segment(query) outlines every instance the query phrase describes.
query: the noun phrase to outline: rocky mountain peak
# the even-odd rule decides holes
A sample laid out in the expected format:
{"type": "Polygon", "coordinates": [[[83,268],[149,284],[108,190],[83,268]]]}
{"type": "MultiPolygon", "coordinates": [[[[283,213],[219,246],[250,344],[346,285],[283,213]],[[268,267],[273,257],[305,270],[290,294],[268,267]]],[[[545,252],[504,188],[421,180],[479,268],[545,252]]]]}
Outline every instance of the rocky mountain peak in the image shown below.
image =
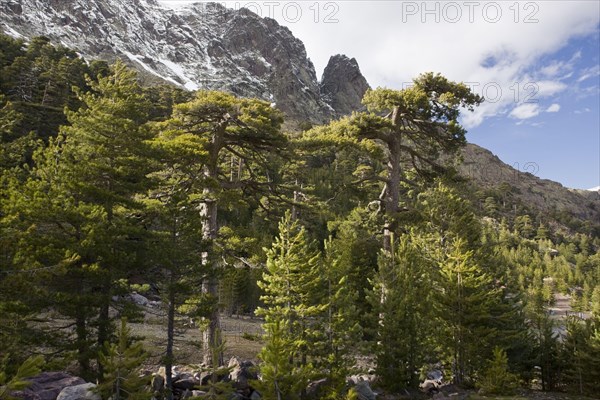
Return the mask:
{"type": "Polygon", "coordinates": [[[3,0],[0,4],[0,32],[27,39],[39,35],[47,36],[53,43],[72,48],[88,59],[103,59],[109,61],[121,58],[140,71],[147,82],[167,82],[190,89],[224,90],[245,97],[256,97],[272,102],[287,115],[289,120],[300,122],[322,123],[338,115],[349,113],[352,107],[360,104],[359,95],[366,82],[360,73],[355,60],[346,61],[345,56],[335,56],[325,75],[325,96],[321,91],[314,66],[308,57],[303,43],[292,35],[289,29],[278,24],[275,20],[261,17],[246,9],[229,9],[217,3],[198,3],[176,10],[164,7],[155,0],[3,0]],[[344,101],[344,95],[352,95],[344,101]]]}
{"type": "Polygon", "coordinates": [[[324,97],[336,112],[336,116],[340,116],[349,114],[353,111],[361,109],[362,106],[361,101],[365,93],[370,87],[360,70],[357,60],[340,54],[331,57],[324,71],[321,82],[321,92],[324,97]]]}

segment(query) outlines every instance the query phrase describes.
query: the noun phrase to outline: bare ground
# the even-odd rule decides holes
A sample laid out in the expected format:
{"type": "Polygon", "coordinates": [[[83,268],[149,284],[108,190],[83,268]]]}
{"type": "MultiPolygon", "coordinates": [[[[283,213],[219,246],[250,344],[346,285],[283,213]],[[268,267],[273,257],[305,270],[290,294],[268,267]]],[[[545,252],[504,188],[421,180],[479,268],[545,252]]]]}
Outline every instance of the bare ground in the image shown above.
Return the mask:
{"type": "MultiPolygon", "coordinates": [[[[224,356],[226,360],[233,356],[246,360],[257,361],[257,356],[262,346],[260,338],[262,332],[261,320],[254,318],[221,316],[222,333],[225,340],[224,356]]],[[[165,314],[160,310],[147,308],[143,322],[133,322],[129,324],[133,334],[143,339],[145,349],[149,352],[148,365],[160,365],[160,361],[165,352],[167,336],[166,328],[167,323],[165,314]]],[[[188,320],[178,318],[176,325],[176,333],[174,345],[175,364],[180,365],[200,364],[203,356],[201,330],[188,320]]]]}

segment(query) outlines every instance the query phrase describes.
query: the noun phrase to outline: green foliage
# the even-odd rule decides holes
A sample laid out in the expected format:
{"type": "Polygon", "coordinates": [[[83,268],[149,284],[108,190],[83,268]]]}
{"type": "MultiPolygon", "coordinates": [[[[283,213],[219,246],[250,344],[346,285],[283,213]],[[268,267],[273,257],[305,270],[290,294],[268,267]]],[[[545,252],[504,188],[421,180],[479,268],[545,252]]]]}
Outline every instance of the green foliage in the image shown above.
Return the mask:
{"type": "Polygon", "coordinates": [[[489,394],[508,395],[512,394],[519,384],[518,377],[514,374],[510,372],[508,364],[508,358],[505,351],[497,346],[493,351],[493,358],[489,363],[488,367],[483,371],[482,378],[478,381],[478,385],[484,394],[489,394]]]}
{"type": "Polygon", "coordinates": [[[382,221],[378,213],[362,208],[358,208],[351,211],[344,220],[332,222],[329,228],[335,236],[332,244],[334,248],[345,278],[345,284],[350,292],[355,294],[356,298],[355,306],[357,310],[353,317],[364,327],[367,337],[376,327],[368,325],[366,316],[372,313],[372,304],[367,301],[367,294],[372,288],[370,281],[374,279],[378,269],[378,256],[381,245],[380,228],[382,221]]]}
{"type": "MultiPolygon", "coordinates": [[[[541,376],[543,389],[565,386],[581,393],[592,390],[584,376],[597,381],[598,322],[570,322],[564,350],[552,330],[559,324],[547,313],[557,293],[570,293],[578,311],[600,314],[600,241],[590,238],[591,227],[560,211],[545,216],[517,201],[517,189],[504,182],[496,188],[475,191],[451,173],[431,182],[453,166],[451,154],[465,144],[465,131],[458,122],[460,109],[471,110],[483,100],[464,85],[430,73],[416,77],[413,87],[402,90],[379,88],[368,92],[363,101],[368,110],[322,126],[307,126],[304,133],[281,134],[282,115],[267,102],[210,91],[190,93],[168,86],[140,88],[136,75],[119,63],[111,67],[101,61],[87,64],[70,50],[52,46],[47,38],[33,38],[28,44],[0,35],[0,292],[0,356],[7,357],[3,385],[28,355],[16,351],[25,347],[45,349],[63,363],[75,357],[85,379],[115,371],[111,364],[131,347],[108,346],[96,371],[98,349],[113,336],[112,307],[127,315],[132,307],[114,299],[132,289],[131,280],[159,292],[168,308],[166,367],[174,362],[175,315],[179,311],[205,322],[214,335],[204,342],[209,360],[220,358],[217,312],[251,313],[262,303],[258,313],[265,316],[265,346],[261,352],[263,381],[258,383],[267,399],[300,397],[308,381],[326,377],[325,398],[357,397],[344,382],[362,348],[374,349],[382,385],[395,389],[417,386],[416,371],[440,361],[458,383],[468,385],[482,377],[484,384],[495,387],[513,371],[526,380],[541,376]],[[56,314],[74,322],[74,328],[42,332],[39,316],[56,314]],[[279,236],[265,255],[261,249],[270,245],[277,221],[288,207],[291,211],[279,226],[279,236]],[[556,220],[582,232],[577,234],[556,229],[556,220]]],[[[211,396],[227,396],[230,388],[213,383],[211,396]]],[[[212,372],[221,373],[217,363],[211,363],[212,372]]],[[[131,359],[144,358],[133,351],[131,359]]]]}
{"type": "Polygon", "coordinates": [[[141,206],[134,198],[136,193],[146,188],[148,167],[146,141],[149,132],[143,128],[145,103],[134,73],[117,63],[110,74],[96,83],[89,81],[95,92],[86,93],[80,92],[80,99],[85,106],[76,112],[67,112],[70,125],[63,127],[60,136],[50,141],[47,147],[41,148],[34,155],[35,166],[30,169],[28,179],[21,185],[17,179],[9,180],[7,195],[3,204],[4,220],[15,228],[14,251],[11,261],[13,268],[23,274],[32,269],[35,285],[29,300],[38,311],[50,305],[62,315],[75,321],[77,339],[58,344],[62,350],[76,350],[81,372],[85,378],[91,378],[90,361],[102,343],[108,340],[112,326],[108,313],[113,295],[123,293],[120,281],[135,272],[141,249],[140,242],[145,233],[135,215],[141,206]],[[98,337],[94,345],[94,333],[98,337]]]}
{"type": "Polygon", "coordinates": [[[0,35],[0,108],[7,107],[15,114],[10,118],[10,130],[2,121],[3,111],[0,111],[0,166],[8,168],[21,165],[25,162],[31,163],[31,157],[37,141],[41,139],[46,142],[57,135],[60,125],[66,123],[64,108],[75,110],[82,104],[72,90],[73,85],[87,90],[89,87],[85,80],[86,75],[95,76],[87,65],[74,51],[61,47],[56,47],[49,43],[49,38],[35,37],[25,46],[21,40],[16,40],[4,35],[0,35]],[[5,107],[4,94],[8,103],[5,107]]]}
{"type": "Polygon", "coordinates": [[[316,342],[312,344],[317,350],[315,357],[315,365],[326,378],[328,383],[323,386],[324,398],[331,399],[338,399],[340,394],[346,392],[347,387],[347,376],[351,373],[355,363],[354,356],[359,348],[358,344],[361,340],[362,328],[358,319],[357,293],[348,282],[348,266],[343,264],[343,259],[335,242],[330,238],[325,244],[322,272],[326,281],[327,287],[323,301],[326,307],[324,311],[323,324],[327,336],[323,342],[316,342]]]}
{"type": "Polygon", "coordinates": [[[121,326],[118,333],[118,343],[112,343],[106,342],[102,351],[99,355],[98,359],[100,363],[104,368],[104,373],[102,381],[97,387],[97,391],[101,394],[103,398],[112,398],[113,400],[128,399],[138,400],[149,399],[153,396],[148,390],[147,386],[151,377],[140,376],[139,370],[147,356],[145,351],[141,342],[131,343],[131,332],[127,325],[125,317],[121,321],[121,326]]]}
{"type": "Polygon", "coordinates": [[[531,288],[529,292],[528,303],[526,309],[527,315],[532,336],[531,340],[533,344],[535,357],[534,361],[536,366],[540,366],[542,390],[553,390],[557,385],[561,368],[560,347],[559,348],[558,336],[553,332],[556,324],[551,318],[549,312],[546,308],[553,303],[554,298],[552,290],[544,291],[549,285],[540,285],[531,288]]]}
{"type": "MultiPolygon", "coordinates": [[[[205,152],[206,157],[194,166],[201,166],[202,196],[199,200],[203,222],[202,231],[206,246],[203,256],[203,265],[210,268],[202,286],[203,294],[210,300],[218,298],[218,277],[222,261],[244,259],[238,254],[242,251],[231,244],[240,242],[238,237],[230,238],[234,240],[219,242],[218,222],[219,214],[225,209],[246,208],[250,200],[256,204],[264,193],[269,193],[273,187],[272,177],[276,177],[277,173],[270,162],[273,158],[266,155],[270,152],[277,152],[286,144],[286,137],[279,131],[283,120],[282,115],[268,103],[255,99],[241,99],[227,93],[206,91],[199,91],[191,102],[175,105],[172,117],[166,122],[164,127],[170,134],[187,142],[193,141],[202,147],[196,146],[196,150],[205,152]]],[[[206,363],[213,364],[208,346],[215,336],[219,317],[218,305],[216,301],[210,301],[207,318],[210,322],[204,332],[204,354],[206,363]]]]}
{"type": "Polygon", "coordinates": [[[490,346],[495,336],[495,330],[488,322],[488,316],[495,300],[499,295],[499,291],[493,287],[491,277],[481,270],[480,266],[475,263],[472,252],[467,250],[463,241],[459,239],[450,241],[446,254],[440,253],[435,262],[439,264],[439,274],[436,279],[435,306],[437,319],[442,322],[440,340],[444,347],[444,352],[453,366],[454,381],[459,384],[467,384],[473,382],[476,375],[482,368],[485,360],[491,351],[490,346]]]}
{"type": "Polygon", "coordinates": [[[299,399],[300,392],[305,388],[309,378],[309,369],[305,366],[294,364],[295,352],[297,345],[289,338],[289,327],[286,320],[275,319],[272,321],[268,321],[264,324],[265,334],[265,345],[258,356],[262,362],[260,367],[262,379],[255,384],[264,399],[267,400],[299,399]]]}
{"type": "Polygon", "coordinates": [[[415,388],[419,385],[417,372],[425,362],[428,341],[432,327],[429,322],[431,317],[430,298],[427,294],[431,285],[431,277],[428,272],[429,266],[419,255],[419,250],[415,243],[421,239],[413,235],[404,235],[399,238],[390,255],[383,252],[380,256],[379,272],[374,283],[374,290],[371,296],[374,313],[378,315],[379,325],[376,339],[375,354],[377,358],[377,373],[384,387],[396,391],[407,388],[415,388]]]}
{"type": "Polygon", "coordinates": [[[581,394],[594,395],[597,391],[597,383],[600,379],[600,332],[598,320],[593,319],[585,321],[575,316],[570,316],[567,321],[567,335],[564,343],[563,354],[565,362],[565,367],[563,371],[563,379],[571,391],[581,394]]]}
{"type": "Polygon", "coordinates": [[[25,379],[36,375],[40,373],[44,360],[43,356],[39,355],[37,356],[31,356],[20,365],[14,375],[10,376],[7,371],[7,362],[8,356],[0,365],[1,369],[0,370],[0,400],[16,400],[16,398],[11,396],[11,392],[22,390],[28,387],[32,383],[25,379]]]}
{"type": "Polygon", "coordinates": [[[343,264],[338,248],[331,239],[325,242],[325,254],[323,258],[308,241],[307,232],[288,212],[280,224],[280,232],[273,245],[267,252],[267,269],[263,275],[263,280],[259,284],[266,294],[261,298],[268,308],[259,308],[257,312],[265,316],[265,345],[260,353],[262,378],[261,391],[271,398],[293,398],[300,395],[310,379],[326,378],[328,383],[320,389],[324,398],[336,398],[346,391],[346,378],[354,362],[352,355],[360,336],[360,327],[356,320],[356,294],[347,283],[347,266],[343,264]]]}
{"type": "Polygon", "coordinates": [[[266,396],[298,396],[297,388],[305,388],[310,376],[315,372],[310,358],[316,356],[314,343],[323,340],[323,331],[319,323],[326,306],[320,302],[322,298],[319,253],[311,247],[305,229],[299,225],[298,221],[292,220],[289,211],[279,225],[280,232],[271,249],[267,250],[267,263],[262,282],[258,285],[266,292],[261,299],[268,308],[259,308],[256,314],[265,316],[265,346],[261,354],[264,368],[272,371],[266,374],[273,379],[267,381],[263,372],[263,380],[270,393],[266,396]],[[281,361],[286,357],[289,368],[282,368],[281,361]],[[280,353],[285,347],[285,353],[280,353]]]}

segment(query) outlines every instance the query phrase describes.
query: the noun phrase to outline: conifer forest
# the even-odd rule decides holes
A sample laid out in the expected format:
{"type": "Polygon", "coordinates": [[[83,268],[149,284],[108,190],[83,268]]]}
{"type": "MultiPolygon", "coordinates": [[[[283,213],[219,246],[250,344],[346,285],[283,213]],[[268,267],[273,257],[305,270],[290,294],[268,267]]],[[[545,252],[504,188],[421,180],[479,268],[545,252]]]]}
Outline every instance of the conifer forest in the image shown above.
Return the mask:
{"type": "Polygon", "coordinates": [[[411,86],[401,90],[370,88],[362,99],[363,109],[323,125],[289,119],[270,102],[217,91],[187,91],[168,84],[142,85],[136,72],[121,62],[87,61],[68,48],[53,45],[45,36],[24,41],[1,35],[0,48],[0,399],[25,398],[33,376],[59,372],[78,379],[89,391],[70,397],[63,391],[58,399],[329,399],[470,398],[597,398],[600,388],[600,222],[560,212],[547,213],[521,200],[518,187],[501,181],[493,188],[479,186],[458,171],[467,141],[459,117],[476,109],[484,100],[465,85],[427,71],[415,77],[411,86]],[[223,329],[226,320],[253,323],[258,330],[235,337],[223,329]],[[558,314],[558,302],[568,310],[558,314]]]}

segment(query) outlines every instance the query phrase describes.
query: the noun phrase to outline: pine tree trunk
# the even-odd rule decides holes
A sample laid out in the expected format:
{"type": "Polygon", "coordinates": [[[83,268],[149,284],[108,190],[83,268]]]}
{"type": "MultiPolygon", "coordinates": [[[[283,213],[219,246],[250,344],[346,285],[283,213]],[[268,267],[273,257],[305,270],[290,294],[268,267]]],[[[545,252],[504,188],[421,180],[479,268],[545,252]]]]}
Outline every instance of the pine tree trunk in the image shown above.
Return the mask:
{"type": "Polygon", "coordinates": [[[386,189],[384,201],[385,213],[385,220],[383,246],[384,251],[391,255],[392,247],[392,238],[397,228],[397,216],[399,209],[399,204],[401,172],[400,158],[399,141],[395,141],[389,145],[396,147],[391,152],[389,161],[388,162],[388,181],[386,185],[386,189]]]}
{"type": "Polygon", "coordinates": [[[90,367],[88,351],[87,338],[87,326],[86,322],[85,315],[82,314],[77,316],[75,321],[77,341],[78,361],[82,376],[87,379],[90,378],[90,367]]]}
{"type": "MultiPolygon", "coordinates": [[[[399,209],[400,183],[402,177],[401,154],[402,156],[401,142],[402,138],[399,132],[396,137],[392,138],[388,144],[389,150],[389,158],[387,168],[388,177],[384,198],[385,222],[384,230],[383,249],[389,254],[391,254],[392,246],[392,237],[397,227],[397,216],[399,209]]],[[[397,127],[400,116],[398,107],[395,107],[392,113],[392,124],[397,127]]]]}
{"type": "MultiPolygon", "coordinates": [[[[212,345],[219,347],[218,338],[216,333],[220,326],[220,319],[218,305],[218,280],[216,276],[216,268],[215,261],[212,257],[213,253],[212,248],[208,251],[203,253],[203,265],[208,265],[210,269],[207,276],[202,283],[202,293],[209,296],[215,302],[208,317],[209,321],[208,327],[203,332],[203,360],[206,365],[212,365],[216,361],[218,365],[222,365],[222,354],[219,354],[219,360],[212,360],[213,356],[212,345]]],[[[204,204],[203,211],[203,215],[206,219],[203,231],[203,238],[208,242],[211,247],[213,242],[217,236],[217,205],[216,201],[208,201],[204,204]]]]}
{"type": "Polygon", "coordinates": [[[175,291],[173,287],[172,276],[169,289],[169,301],[167,319],[168,317],[167,326],[167,341],[165,363],[165,387],[167,391],[166,396],[166,400],[172,400],[173,398],[172,376],[173,356],[174,334],[175,301],[175,291]]]}
{"type": "MultiPolygon", "coordinates": [[[[214,362],[220,367],[223,363],[223,355],[221,350],[217,351],[218,355],[218,360],[213,360],[213,345],[216,349],[221,347],[221,340],[217,332],[220,328],[220,318],[218,306],[218,280],[216,274],[218,267],[214,254],[214,243],[217,238],[218,228],[217,220],[218,206],[215,190],[209,186],[204,192],[205,199],[200,212],[204,220],[202,231],[202,237],[208,247],[206,251],[202,252],[202,265],[208,268],[207,274],[202,283],[202,293],[215,302],[208,316],[209,322],[207,327],[203,332],[203,361],[208,366],[214,366],[214,362]]],[[[215,134],[211,146],[211,160],[204,173],[210,183],[218,181],[218,149],[220,149],[221,135],[215,134]]]]}
{"type": "MultiPolygon", "coordinates": [[[[103,285],[102,304],[101,303],[98,319],[98,338],[97,342],[100,349],[105,343],[109,340],[110,321],[109,309],[110,305],[110,284],[103,285]]],[[[103,365],[99,363],[98,368],[98,376],[100,381],[104,380],[103,379],[104,371],[103,365]]]]}
{"type": "MultiPolygon", "coordinates": [[[[113,267],[109,264],[107,267],[107,276],[103,277],[101,287],[102,289],[100,309],[98,319],[98,345],[100,349],[109,339],[110,329],[110,323],[111,323],[109,311],[111,299],[112,277],[113,272],[111,268],[113,267]]],[[[105,205],[107,223],[112,226],[114,214],[113,204],[109,202],[109,203],[105,205]]],[[[98,370],[99,380],[102,381],[104,373],[104,369],[101,363],[99,363],[98,370]]],[[[109,192],[112,190],[112,186],[110,182],[107,184],[109,192]]],[[[114,248],[111,248],[111,250],[114,256],[114,248]]]]}

